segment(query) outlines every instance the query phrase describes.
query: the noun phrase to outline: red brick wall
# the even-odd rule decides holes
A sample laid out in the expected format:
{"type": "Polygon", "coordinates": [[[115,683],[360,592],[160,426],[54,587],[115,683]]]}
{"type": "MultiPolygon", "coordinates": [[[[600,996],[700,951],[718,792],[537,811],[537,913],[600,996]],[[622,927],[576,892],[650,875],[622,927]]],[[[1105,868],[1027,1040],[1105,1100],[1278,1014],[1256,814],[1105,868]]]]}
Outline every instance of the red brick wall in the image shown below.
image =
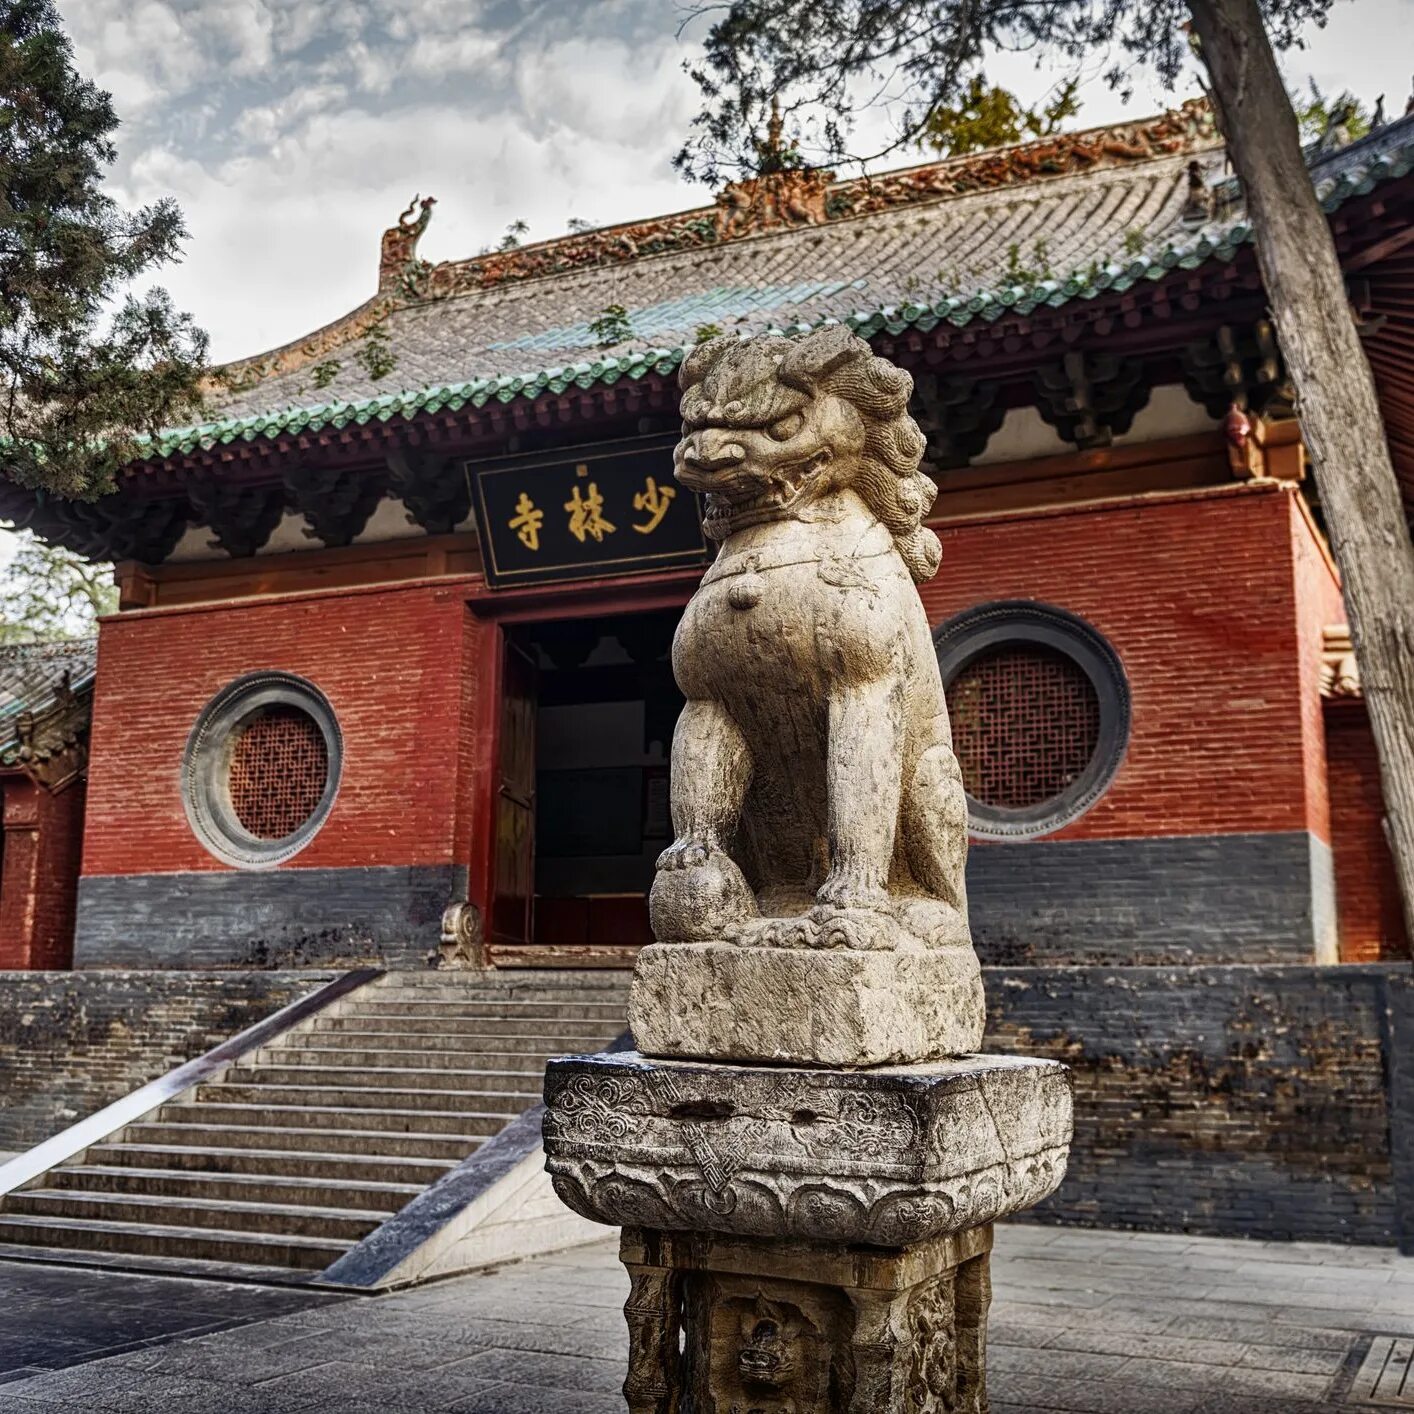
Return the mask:
{"type": "MultiPolygon", "coordinates": [[[[1333,583],[1290,488],[1228,488],[1208,492],[1000,516],[945,525],[943,571],[922,593],[934,623],[988,600],[1023,597],[1053,603],[1088,620],[1115,645],[1131,682],[1134,721],[1129,750],[1115,783],[1086,815],[1051,838],[1102,841],[1142,837],[1309,831],[1328,838],[1323,734],[1316,690],[1320,627],[1332,618],[1333,583]]],[[[241,673],[275,667],[307,677],[330,698],[345,736],[345,772],[332,814],[314,841],[281,869],[386,865],[472,864],[472,895],[480,893],[475,790],[489,772],[489,714],[477,691],[495,632],[466,608],[468,581],[407,584],[125,614],[104,622],[95,705],[84,873],[89,876],[225,870],[195,839],[183,814],[179,777],[183,750],[194,720],[210,697],[241,673]]]]}
{"type": "Polygon", "coordinates": [[[942,526],[943,568],[921,592],[934,624],[985,601],[1013,598],[1041,600],[1079,615],[1105,635],[1122,659],[1132,692],[1132,729],[1128,754],[1112,786],[1084,816],[1049,838],[1084,839],[1309,830],[1324,838],[1329,824],[1321,791],[1311,774],[1324,778],[1317,689],[1319,622],[1315,630],[1315,658],[1301,650],[1311,627],[1298,610],[1297,564],[1310,533],[1289,489],[1264,486],[973,520],[942,526]]]}
{"type": "Polygon", "coordinates": [[[3,803],[4,846],[0,866],[0,969],[50,969],[70,966],[72,959],[75,903],[84,815],[85,790],[81,781],[54,795],[17,773],[0,783],[0,799],[3,803]]]}
{"type": "Polygon", "coordinates": [[[1333,851],[1337,885],[1336,902],[1341,961],[1360,962],[1407,958],[1409,954],[1396,878],[1382,823],[1383,804],[1378,761],[1367,714],[1359,702],[1331,703],[1325,714],[1333,851]]]}
{"type": "Polygon", "coordinates": [[[301,675],[327,695],[343,732],[344,764],[338,795],[324,828],[285,868],[455,863],[454,833],[465,795],[461,779],[467,686],[463,660],[469,648],[465,587],[440,582],[303,594],[277,600],[238,602],[120,615],[103,621],[92,730],[88,820],[83,863],[85,876],[227,869],[200,845],[186,821],[180,793],[180,768],[187,736],[204,704],[232,679],[256,669],[278,669],[301,675]]]}

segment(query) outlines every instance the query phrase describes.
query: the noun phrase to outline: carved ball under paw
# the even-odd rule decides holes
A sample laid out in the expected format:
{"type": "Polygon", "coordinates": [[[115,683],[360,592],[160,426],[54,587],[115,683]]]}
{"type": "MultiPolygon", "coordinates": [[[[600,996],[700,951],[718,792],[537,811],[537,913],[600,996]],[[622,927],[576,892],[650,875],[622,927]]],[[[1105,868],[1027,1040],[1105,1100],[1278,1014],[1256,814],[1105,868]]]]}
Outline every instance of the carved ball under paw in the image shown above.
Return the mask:
{"type": "Polygon", "coordinates": [[[755,898],[738,866],[724,852],[704,852],[704,862],[682,867],[680,853],[672,866],[660,866],[649,895],[650,922],[656,939],[664,943],[710,941],[725,938],[756,913],[755,898]]]}

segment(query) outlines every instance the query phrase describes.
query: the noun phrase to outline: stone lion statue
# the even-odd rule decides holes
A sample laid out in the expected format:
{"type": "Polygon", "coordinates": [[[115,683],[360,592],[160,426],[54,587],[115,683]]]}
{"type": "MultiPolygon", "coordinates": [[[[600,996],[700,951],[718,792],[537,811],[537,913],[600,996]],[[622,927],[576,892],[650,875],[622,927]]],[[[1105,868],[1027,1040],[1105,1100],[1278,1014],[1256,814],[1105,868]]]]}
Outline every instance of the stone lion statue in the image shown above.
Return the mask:
{"type": "Polygon", "coordinates": [[[649,904],[659,943],[725,942],[778,948],[923,949],[969,943],[965,896],[966,804],[929,625],[914,585],[933,576],[940,558],[939,540],[921,523],[937,492],[919,466],[926,443],[907,409],[913,380],[842,326],[795,338],[713,339],[693,350],[681,370],[683,433],[674,458],[678,481],[706,498],[705,529],[722,547],[678,627],[673,650],[674,673],[687,700],[672,747],[672,811],[676,839],[660,858],[649,904]]]}

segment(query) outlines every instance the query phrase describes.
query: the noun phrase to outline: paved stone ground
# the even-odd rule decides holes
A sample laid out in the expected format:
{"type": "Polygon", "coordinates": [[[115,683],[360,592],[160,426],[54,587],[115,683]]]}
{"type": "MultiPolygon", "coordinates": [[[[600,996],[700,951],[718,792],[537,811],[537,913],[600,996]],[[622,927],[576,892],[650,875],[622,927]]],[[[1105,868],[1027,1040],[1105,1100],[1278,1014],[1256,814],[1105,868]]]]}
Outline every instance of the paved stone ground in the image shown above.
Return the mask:
{"type": "Polygon", "coordinates": [[[181,1338],[188,1338],[352,1299],[345,1296],[317,1296],[294,1289],[168,1279],[81,1268],[0,1261],[0,1394],[9,1394],[11,1385],[47,1372],[181,1338]]]}
{"type": "MultiPolygon", "coordinates": [[[[1304,1414],[1359,1407],[1348,1400],[1352,1378],[1374,1335],[1414,1335],[1414,1262],[1389,1251],[1016,1226],[998,1231],[990,1365],[993,1414],[1304,1414]]],[[[76,1350],[71,1368],[18,1377],[0,1387],[0,1414],[79,1410],[99,1414],[407,1414],[622,1414],[623,1330],[619,1308],[627,1288],[609,1242],[389,1297],[329,1301],[268,1289],[142,1278],[168,1289],[166,1307],[222,1308],[242,1325],[208,1334],[154,1332],[148,1346],[101,1358],[76,1350]],[[297,1308],[259,1314],[260,1301],[279,1298],[297,1308]]],[[[130,1306],[135,1277],[51,1267],[49,1301],[87,1303],[99,1314],[130,1306]]],[[[0,1307],[7,1332],[45,1324],[47,1304],[34,1277],[29,1301],[12,1302],[17,1266],[0,1264],[0,1307]]]]}

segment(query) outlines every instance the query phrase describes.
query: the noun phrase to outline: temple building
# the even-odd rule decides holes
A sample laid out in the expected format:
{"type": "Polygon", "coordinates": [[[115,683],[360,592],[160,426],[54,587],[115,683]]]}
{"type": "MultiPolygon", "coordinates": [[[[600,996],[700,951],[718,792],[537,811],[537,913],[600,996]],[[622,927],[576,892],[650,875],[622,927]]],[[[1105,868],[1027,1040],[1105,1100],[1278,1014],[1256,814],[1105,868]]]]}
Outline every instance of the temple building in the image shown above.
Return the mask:
{"type": "MultiPolygon", "coordinates": [[[[164,435],[110,497],[68,505],[7,488],[4,510],[48,539],[116,563],[123,607],[102,626],[73,960],[78,967],[420,962],[435,950],[443,910],[465,901],[479,913],[493,964],[627,961],[647,935],[643,895],[667,833],[667,758],[678,700],[666,659],[675,618],[709,555],[692,498],[672,483],[676,368],[685,348],[707,336],[846,321],[916,376],[915,415],[927,434],[945,563],[923,593],[936,633],[973,812],[972,905],[982,954],[992,962],[1319,961],[1405,955],[1368,729],[1345,640],[1338,585],[1240,203],[1206,110],[1195,103],[1161,118],[851,181],[791,170],[727,188],[713,207],[433,266],[416,255],[434,203],[415,200],[383,240],[377,293],[341,321],[222,372],[213,422],[164,435]]],[[[1414,477],[1400,341],[1409,184],[1403,123],[1317,161],[1316,173],[1381,379],[1401,471],[1414,477]]]]}
{"type": "MultiPolygon", "coordinates": [[[[673,627],[712,553],[694,497],[672,479],[679,363],[703,339],[844,322],[913,376],[944,561],[921,592],[937,644],[971,813],[968,895],[998,1040],[1064,1055],[1098,1103],[1128,1114],[1161,1084],[1151,1117],[1090,1164],[1084,1095],[1064,1213],[1074,1219],[1390,1241],[1399,1222],[1414,1242],[1414,1136],[1393,1137],[1383,1056],[1409,952],[1385,836],[1378,769],[1321,507],[1237,186],[1206,106],[1195,101],[1163,116],[866,177],[787,169],[728,186],[710,206],[434,265],[417,254],[434,202],[417,197],[383,237],[375,293],[341,320],[220,372],[208,422],[157,436],[111,494],[85,505],[0,486],[0,515],[115,569],[122,601],[58,687],[23,673],[28,715],[0,752],[6,843],[0,882],[0,966],[188,976],[353,968],[623,969],[649,937],[645,893],[667,842],[670,738],[681,703],[669,665],[673,627]],[[1213,1156],[1257,1131],[1272,1156],[1264,1178],[1213,1156]],[[1287,1068],[1320,1096],[1277,1113],[1287,1068]],[[70,896],[34,926],[36,889],[70,896]],[[1187,1036],[1181,1065],[1154,1038],[1187,1036]],[[1294,1144],[1306,1166],[1282,1188],[1294,1144]],[[1202,1114],[1197,1138],[1173,1116],[1202,1114]]],[[[1397,471],[1414,499],[1414,118],[1309,158],[1377,379],[1397,471]]]]}

